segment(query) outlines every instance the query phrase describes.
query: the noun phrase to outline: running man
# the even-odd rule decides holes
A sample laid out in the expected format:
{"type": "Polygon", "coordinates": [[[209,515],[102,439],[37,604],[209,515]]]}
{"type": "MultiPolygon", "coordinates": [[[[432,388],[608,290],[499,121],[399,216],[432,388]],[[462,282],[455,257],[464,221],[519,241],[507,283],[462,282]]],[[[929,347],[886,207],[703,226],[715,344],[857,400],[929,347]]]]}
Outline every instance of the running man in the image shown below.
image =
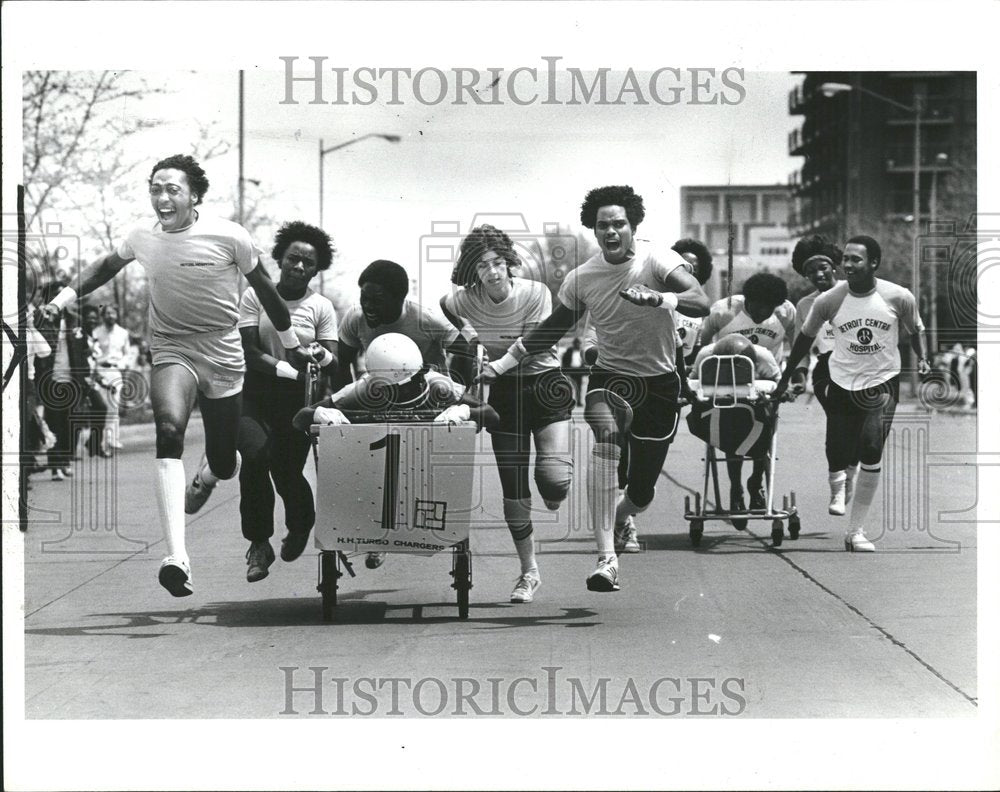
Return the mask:
{"type": "Polygon", "coordinates": [[[245,275],[275,327],[284,347],[305,355],[291,326],[288,311],[264,268],[247,230],[230,221],[200,216],[198,209],[210,184],[200,165],[188,155],[175,155],[155,163],[149,178],[149,195],[156,222],[140,221],[117,247],[84,270],[77,289],[66,287],[39,312],[44,321],[54,320],[62,307],[113,279],[130,261],[137,260],[145,267],[149,281],[149,321],[152,355],[151,394],[156,430],[156,467],[155,490],[168,553],[158,572],[160,584],[176,597],[193,594],[190,560],[185,544],[185,515],[199,511],[218,482],[236,477],[240,464],[237,445],[244,360],[238,327],[239,274],[245,275]],[[182,459],[185,431],[197,398],[205,428],[205,455],[187,491],[182,459]]]}
{"type": "MultiPolygon", "coordinates": [[[[767,273],[756,273],[748,278],[742,287],[742,294],[722,299],[713,304],[711,310],[702,327],[701,342],[706,345],[733,332],[747,337],[752,344],[766,348],[780,365],[785,356],[785,343],[791,344],[795,330],[795,307],[787,298],[787,284],[780,277],[767,273]]],[[[766,510],[766,498],[763,484],[767,469],[767,459],[754,459],[751,474],[747,481],[750,498],[749,510],[766,510]]],[[[737,513],[747,511],[741,479],[742,459],[728,459],[727,470],[730,480],[730,510],[737,513]]],[[[732,520],[738,530],[746,529],[746,520],[732,520]]],[[[698,372],[696,368],[691,374],[697,378],[698,372]]]]}
{"type": "MultiPolygon", "coordinates": [[[[533,437],[536,454],[534,476],[536,486],[547,508],[555,511],[566,498],[573,476],[573,463],[570,453],[570,418],[575,399],[573,384],[561,373],[555,348],[550,346],[538,354],[523,359],[518,366],[496,379],[490,387],[489,403],[500,416],[500,426],[490,433],[502,489],[504,516],[522,567],[509,600],[514,603],[530,603],[542,581],[535,558],[529,482],[531,444],[533,437]]],[[[512,276],[521,263],[509,235],[489,224],[474,228],[462,241],[459,258],[451,277],[456,288],[441,299],[442,310],[460,331],[471,326],[478,344],[482,344],[489,355],[500,359],[512,342],[533,329],[551,313],[551,295],[544,283],[512,276]]]]}
{"type": "Polygon", "coordinates": [[[589,382],[584,415],[596,438],[587,472],[587,488],[591,525],[598,548],[597,566],[587,579],[588,590],[603,592],[619,591],[618,560],[614,545],[614,525],[625,525],[627,518],[647,508],[653,500],[656,482],[677,428],[679,410],[677,402],[681,387],[676,368],[676,342],[675,309],[686,315],[705,316],[710,302],[694,277],[686,270],[684,260],[674,251],[657,252],[647,243],[635,240],[635,231],[644,218],[643,201],[630,186],[606,186],[589,191],[581,208],[582,225],[593,230],[601,251],[565,276],[553,314],[483,371],[488,382],[516,367],[525,355],[540,352],[551,346],[588,311],[597,336],[598,355],[589,382]],[[625,437],[630,448],[627,488],[623,497],[617,499],[617,467],[625,437]]]}
{"type": "Polygon", "coordinates": [[[840,482],[846,481],[846,469],[853,459],[861,460],[844,547],[849,551],[874,552],[874,546],[865,533],[868,513],[878,487],[883,449],[899,397],[900,337],[908,333],[911,347],[918,360],[918,373],[927,374],[931,367],[925,356],[923,326],[911,291],[875,276],[882,258],[879,243],[869,236],[859,235],[848,240],[842,257],[846,280],[818,296],[789,355],[788,364],[775,392],[776,399],[786,391],[797,363],[807,354],[827,321],[834,329],[834,348],[829,359],[828,419],[831,466],[840,482]]]}
{"type": "MultiPolygon", "coordinates": [[[[792,389],[797,392],[803,391],[811,362],[813,391],[827,417],[825,450],[829,469],[830,496],[829,513],[842,517],[853,496],[853,489],[858,469],[858,459],[854,457],[845,470],[835,469],[839,462],[831,455],[837,440],[831,438],[831,432],[838,430],[837,422],[830,422],[829,397],[830,378],[829,359],[834,348],[836,335],[830,323],[826,321],[822,325],[809,352],[799,363],[791,379],[792,389]]],[[[837,283],[836,267],[844,255],[838,247],[821,236],[815,235],[800,240],[793,251],[792,268],[812,283],[817,289],[801,299],[796,306],[796,335],[800,334],[810,310],[818,297],[833,288],[837,283]]]]}
{"type": "MultiPolygon", "coordinates": [[[[307,380],[302,359],[290,360],[255,291],[247,289],[240,302],[239,328],[248,369],[244,389],[239,441],[242,463],[239,475],[241,525],[244,538],[251,542],[247,554],[247,582],[257,582],[267,577],[275,556],[270,540],[274,532],[275,489],[282,500],[287,532],[281,543],[280,556],[287,563],[300,557],[316,520],[313,493],[302,472],[310,451],[310,438],[293,429],[292,420],[305,401],[307,380]]],[[[316,273],[330,268],[334,252],[330,237],[321,229],[298,221],[284,224],[276,234],[271,255],[281,268],[276,290],[287,306],[298,341],[313,353],[315,362],[327,373],[336,370],[336,315],[331,301],[308,288],[316,273]]]]}

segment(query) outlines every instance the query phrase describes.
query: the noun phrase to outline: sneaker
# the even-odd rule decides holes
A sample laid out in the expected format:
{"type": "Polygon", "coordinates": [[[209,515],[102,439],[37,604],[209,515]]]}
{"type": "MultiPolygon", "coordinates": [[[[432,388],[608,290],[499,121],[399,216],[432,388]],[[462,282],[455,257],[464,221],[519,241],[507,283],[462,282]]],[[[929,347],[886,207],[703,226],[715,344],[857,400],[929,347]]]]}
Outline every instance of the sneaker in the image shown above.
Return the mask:
{"type": "Polygon", "coordinates": [[[830,502],[828,509],[829,514],[837,516],[843,516],[846,512],[846,486],[842,486],[832,485],[831,490],[830,502]]]}
{"type": "Polygon", "coordinates": [[[762,483],[751,479],[747,481],[749,493],[749,509],[752,511],[766,511],[767,505],[766,492],[762,483]]]}
{"type": "Polygon", "coordinates": [[[192,577],[189,563],[169,556],[162,561],[158,575],[159,583],[175,597],[182,597],[191,595],[193,591],[192,577]]]}
{"type": "Polygon", "coordinates": [[[252,542],[246,554],[247,564],[247,581],[252,583],[259,581],[267,577],[269,573],[269,567],[275,560],[274,552],[268,539],[252,542]]]}
{"type": "Polygon", "coordinates": [[[618,562],[616,557],[609,559],[600,556],[594,571],[588,577],[586,583],[588,590],[598,592],[615,592],[620,590],[618,579],[618,562]]]}
{"type": "Polygon", "coordinates": [[[515,603],[529,603],[533,601],[534,594],[540,586],[540,578],[535,574],[528,572],[520,575],[510,596],[510,602],[515,603]]]}
{"type": "Polygon", "coordinates": [[[846,550],[852,552],[874,552],[875,548],[873,544],[865,535],[862,530],[858,532],[846,534],[844,541],[846,550]]]}
{"type": "Polygon", "coordinates": [[[308,541],[310,535],[310,531],[300,532],[295,532],[289,531],[283,539],[281,543],[280,554],[281,559],[286,562],[291,562],[297,559],[303,553],[308,541]]]}
{"type": "Polygon", "coordinates": [[[642,551],[637,539],[637,530],[633,516],[629,515],[623,525],[615,525],[614,530],[614,542],[616,553],[637,553],[642,551]]]}
{"type": "MultiPolygon", "coordinates": [[[[730,498],[730,513],[743,513],[747,512],[743,489],[739,487],[731,489],[730,498]]],[[[730,519],[735,529],[742,531],[747,529],[747,519],[730,519]]]]}
{"type": "Polygon", "coordinates": [[[61,471],[64,477],[69,478],[74,476],[73,470],[71,466],[64,466],[61,471]]]}
{"type": "Polygon", "coordinates": [[[365,566],[369,569],[376,569],[383,565],[386,559],[386,552],[367,552],[365,560],[365,566]]]}
{"type": "Polygon", "coordinates": [[[185,513],[190,515],[198,512],[204,505],[207,501],[215,487],[215,485],[208,486],[201,477],[201,471],[204,463],[199,463],[198,469],[191,482],[186,489],[185,494],[185,513]]]}
{"type": "Polygon", "coordinates": [[[65,476],[62,469],[57,468],[52,470],[51,479],[53,481],[65,481],[65,476]]]}

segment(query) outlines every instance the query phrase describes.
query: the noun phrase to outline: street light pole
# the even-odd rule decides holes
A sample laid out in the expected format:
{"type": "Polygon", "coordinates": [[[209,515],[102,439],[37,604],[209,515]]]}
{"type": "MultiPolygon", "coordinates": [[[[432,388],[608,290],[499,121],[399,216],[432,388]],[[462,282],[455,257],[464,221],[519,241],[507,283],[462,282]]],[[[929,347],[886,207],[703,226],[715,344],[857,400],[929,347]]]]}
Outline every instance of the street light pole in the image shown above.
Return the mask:
{"type": "MultiPolygon", "coordinates": [[[[914,115],[913,187],[913,207],[912,211],[914,235],[912,254],[912,291],[919,310],[921,281],[920,264],[920,227],[921,217],[920,194],[921,161],[920,154],[921,139],[922,97],[914,90],[914,106],[909,106],[862,86],[829,82],[819,85],[819,91],[828,98],[840,93],[857,90],[914,115]]],[[[916,395],[919,383],[917,367],[913,365],[911,373],[911,384],[913,395],[916,395]]],[[[931,323],[936,329],[936,304],[931,304],[931,323]]]]}
{"type": "MultiPolygon", "coordinates": [[[[326,155],[369,138],[376,137],[381,138],[391,143],[398,143],[402,139],[399,135],[380,133],[368,133],[338,144],[325,148],[322,137],[319,141],[319,227],[322,228],[324,223],[324,159],[326,155]]],[[[324,272],[320,271],[320,292],[322,295],[324,288],[324,272]]]]}
{"type": "MultiPolygon", "coordinates": [[[[929,331],[930,353],[931,359],[938,350],[937,284],[936,259],[931,256],[930,265],[930,324],[929,331]]],[[[931,173],[930,202],[930,233],[935,234],[933,226],[937,219],[937,196],[938,168],[946,164],[949,156],[943,152],[936,154],[934,166],[931,173]]]]}

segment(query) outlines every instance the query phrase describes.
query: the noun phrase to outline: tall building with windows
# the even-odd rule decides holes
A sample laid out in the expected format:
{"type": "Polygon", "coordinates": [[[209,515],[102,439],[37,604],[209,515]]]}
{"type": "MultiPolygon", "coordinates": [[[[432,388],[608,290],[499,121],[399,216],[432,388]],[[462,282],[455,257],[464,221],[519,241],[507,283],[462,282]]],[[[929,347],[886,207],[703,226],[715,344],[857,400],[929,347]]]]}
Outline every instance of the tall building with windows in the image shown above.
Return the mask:
{"type": "Polygon", "coordinates": [[[976,76],[974,72],[804,72],[802,84],[789,93],[789,113],[803,118],[802,126],[789,134],[789,155],[803,157],[802,167],[790,175],[789,182],[794,197],[790,226],[795,234],[822,233],[841,240],[847,234],[879,231],[886,224],[912,223],[914,198],[913,180],[916,107],[920,109],[920,201],[922,221],[931,218],[931,192],[936,192],[938,214],[946,205],[956,216],[966,209],[975,212],[976,125],[976,76]]]}
{"type": "Polygon", "coordinates": [[[738,288],[747,277],[757,271],[769,271],[778,274],[790,269],[791,252],[794,245],[787,226],[791,198],[789,190],[784,184],[769,185],[681,186],[681,227],[683,235],[703,241],[712,253],[714,260],[713,278],[705,287],[710,297],[718,298],[726,294],[727,255],[729,238],[728,218],[730,211],[733,224],[734,288],[738,288]]]}

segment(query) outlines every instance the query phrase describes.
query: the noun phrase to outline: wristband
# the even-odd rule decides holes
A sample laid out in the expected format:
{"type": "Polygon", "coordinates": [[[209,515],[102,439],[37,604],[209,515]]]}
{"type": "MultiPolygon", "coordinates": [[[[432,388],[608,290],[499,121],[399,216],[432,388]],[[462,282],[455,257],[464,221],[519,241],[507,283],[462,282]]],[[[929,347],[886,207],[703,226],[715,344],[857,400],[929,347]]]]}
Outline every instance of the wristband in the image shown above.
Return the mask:
{"type": "Polygon", "coordinates": [[[51,305],[55,305],[59,310],[63,310],[66,306],[68,304],[77,300],[78,296],[76,290],[68,286],[62,289],[49,303],[51,305]]]}
{"type": "Polygon", "coordinates": [[[300,346],[299,340],[293,328],[290,327],[284,330],[277,330],[277,334],[282,344],[285,349],[294,349],[300,346]]]}
{"type": "Polygon", "coordinates": [[[277,362],[275,366],[277,376],[280,378],[285,378],[294,380],[298,380],[298,371],[287,362],[282,360],[277,362]]]}
{"type": "Polygon", "coordinates": [[[678,297],[676,293],[672,292],[663,292],[660,293],[662,300],[659,307],[669,310],[675,310],[678,305],[678,297]]]}
{"type": "Polygon", "coordinates": [[[329,350],[324,347],[323,350],[323,355],[318,362],[318,364],[321,368],[325,368],[335,361],[335,357],[329,350]]]}
{"type": "Polygon", "coordinates": [[[502,356],[499,360],[491,362],[488,365],[494,369],[498,376],[500,376],[517,367],[521,362],[509,352],[502,356]]]}

